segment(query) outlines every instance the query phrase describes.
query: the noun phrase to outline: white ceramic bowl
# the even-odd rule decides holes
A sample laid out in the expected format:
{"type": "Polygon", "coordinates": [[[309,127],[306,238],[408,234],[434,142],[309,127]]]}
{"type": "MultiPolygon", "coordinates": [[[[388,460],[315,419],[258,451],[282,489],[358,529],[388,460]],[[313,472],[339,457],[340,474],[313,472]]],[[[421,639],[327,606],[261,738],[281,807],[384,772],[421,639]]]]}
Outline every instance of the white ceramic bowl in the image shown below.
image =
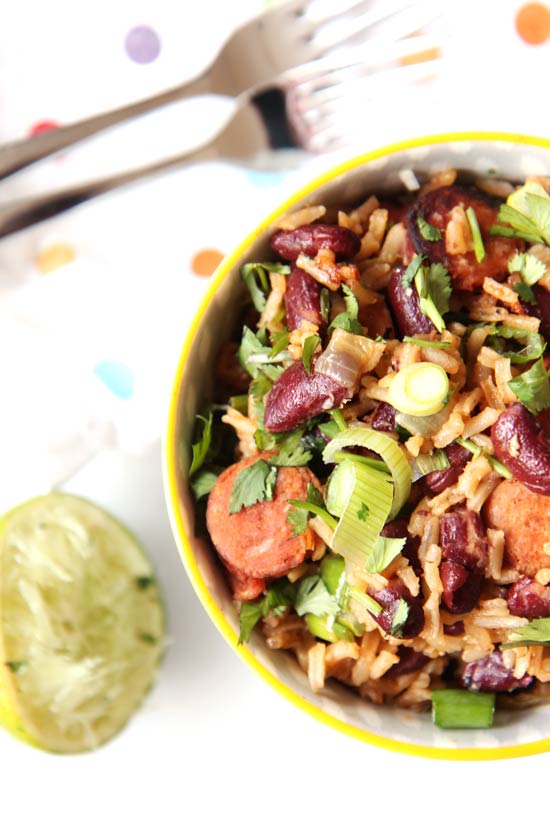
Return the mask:
{"type": "Polygon", "coordinates": [[[454,759],[491,759],[521,756],[550,750],[550,705],[499,715],[499,724],[488,730],[441,730],[432,724],[429,714],[370,704],[333,680],[320,693],[312,693],[306,676],[290,653],[268,650],[258,632],[247,645],[237,646],[239,620],[231,595],[208,542],[194,537],[195,507],[186,482],[194,415],[212,391],[213,361],[220,342],[229,335],[237,308],[237,297],[241,288],[239,269],[246,261],[266,259],[271,228],[280,215],[317,202],[326,205],[354,204],[366,195],[404,189],[399,174],[406,168],[424,175],[449,166],[482,174],[493,171],[497,177],[522,181],[528,174],[550,174],[550,140],[520,135],[496,133],[457,133],[418,138],[394,144],[346,161],[301,189],[251,232],[221,264],[185,339],[173,387],[164,451],[165,490],[174,534],[188,575],[207,613],[230,645],[267,683],[309,714],[343,732],[371,744],[421,756],[454,759]]]}

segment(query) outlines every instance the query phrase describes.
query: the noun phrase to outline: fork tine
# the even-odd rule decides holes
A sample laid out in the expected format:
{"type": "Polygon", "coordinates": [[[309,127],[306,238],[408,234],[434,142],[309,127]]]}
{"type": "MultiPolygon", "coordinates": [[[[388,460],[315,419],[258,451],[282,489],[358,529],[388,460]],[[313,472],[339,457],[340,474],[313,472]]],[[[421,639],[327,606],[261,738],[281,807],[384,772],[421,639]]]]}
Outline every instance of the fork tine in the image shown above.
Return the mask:
{"type": "Polygon", "coordinates": [[[423,2],[407,2],[404,6],[403,1],[389,10],[386,4],[382,9],[373,10],[360,17],[344,17],[335,25],[321,28],[313,38],[312,47],[318,58],[325,55],[331,50],[366,43],[367,39],[381,41],[394,42],[412,34],[433,21],[440,15],[440,11],[432,0],[423,2]]]}

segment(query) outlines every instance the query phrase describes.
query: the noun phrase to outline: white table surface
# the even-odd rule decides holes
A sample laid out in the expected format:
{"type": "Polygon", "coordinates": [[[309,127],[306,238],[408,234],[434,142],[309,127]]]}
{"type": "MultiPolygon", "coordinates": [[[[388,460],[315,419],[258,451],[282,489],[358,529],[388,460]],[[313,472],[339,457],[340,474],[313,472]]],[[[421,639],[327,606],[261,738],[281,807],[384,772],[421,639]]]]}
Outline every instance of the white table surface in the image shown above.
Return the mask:
{"type": "MultiPolygon", "coordinates": [[[[70,397],[62,378],[90,402],[90,415],[110,428],[104,447],[70,478],[65,488],[88,497],[120,517],[140,537],[156,565],[168,606],[170,644],[154,690],[123,732],[95,753],[61,758],[34,750],[0,733],[0,818],[2,822],[103,823],[322,823],[399,821],[453,822],[515,821],[547,816],[544,792],[550,755],[482,763],[424,760],[374,748],[337,732],[306,716],[274,692],[231,651],[206,616],[181,565],[169,524],[162,488],[160,443],[169,378],[182,338],[207,282],[191,273],[187,263],[194,248],[211,245],[224,251],[279,200],[294,179],[251,178],[239,170],[209,163],[86,205],[63,217],[0,243],[0,338],[5,397],[13,402],[11,416],[3,409],[1,506],[44,489],[44,467],[33,475],[33,454],[28,455],[29,419],[22,410],[40,376],[14,369],[13,335],[31,335],[47,355],[54,398],[42,397],[37,405],[35,451],[47,441],[42,406],[56,414],[70,397]],[[87,371],[96,355],[98,334],[132,365],[139,390],[126,408],[91,382],[87,371]],[[37,255],[53,239],[71,243],[80,252],[73,270],[78,290],[63,271],[40,277],[33,265],[37,255]],[[216,221],[207,221],[215,192],[216,221]],[[62,362],[69,348],[75,357],[62,362]]],[[[52,115],[65,120],[157,90],[198,68],[216,38],[261,5],[250,0],[233,5],[207,0],[199,4],[137,1],[84,7],[59,0],[46,5],[24,0],[11,9],[0,30],[0,84],[1,140],[19,136],[35,121],[52,115]],[[162,60],[140,72],[121,62],[113,81],[107,76],[109,47],[119,44],[127,28],[145,20],[164,33],[162,60]]],[[[518,109],[496,104],[507,97],[502,88],[492,99],[466,94],[472,106],[456,103],[401,125],[394,121],[365,134],[364,148],[408,134],[472,126],[518,129],[518,109]]],[[[89,148],[71,153],[64,166],[54,163],[10,183],[4,194],[68,180],[99,163],[89,148]]],[[[470,69],[493,63],[477,52],[489,13],[466,2],[462,38],[468,37],[470,69]]],[[[500,2],[496,30],[508,48],[513,39],[511,19],[520,2],[500,2]]],[[[217,112],[203,100],[180,121],[208,131],[217,112]]],[[[529,74],[549,60],[547,45],[525,57],[525,96],[537,97],[529,74]]],[[[544,131],[542,112],[525,105],[524,131],[544,131]]],[[[87,417],[80,408],[67,415],[67,435],[77,436],[87,417]]],[[[135,149],[132,142],[119,139],[119,157],[135,149]]],[[[179,120],[174,112],[168,129],[154,133],[160,142],[179,120]]],[[[508,63],[502,69],[505,79],[513,74],[508,63]]],[[[143,151],[156,140],[143,139],[143,151]]],[[[312,170],[324,161],[309,161],[312,170]]]]}

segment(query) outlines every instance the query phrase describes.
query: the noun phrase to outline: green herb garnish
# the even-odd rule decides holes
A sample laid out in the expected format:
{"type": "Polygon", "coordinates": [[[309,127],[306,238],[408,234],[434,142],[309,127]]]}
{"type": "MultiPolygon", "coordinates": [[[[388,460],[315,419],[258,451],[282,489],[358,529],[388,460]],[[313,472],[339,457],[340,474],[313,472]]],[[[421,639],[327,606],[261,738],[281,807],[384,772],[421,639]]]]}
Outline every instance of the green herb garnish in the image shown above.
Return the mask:
{"type": "Polygon", "coordinates": [[[316,574],[302,579],[299,584],[294,607],[298,615],[312,614],[318,616],[323,616],[325,615],[334,616],[339,612],[340,608],[338,601],[334,596],[330,594],[323,580],[320,575],[316,574]]]}
{"type": "Polygon", "coordinates": [[[433,242],[441,240],[442,236],[441,230],[440,230],[429,222],[418,213],[417,220],[417,224],[421,235],[424,240],[433,242]]]}
{"type": "Polygon", "coordinates": [[[399,554],[402,550],[406,542],[406,538],[392,538],[380,536],[366,563],[366,570],[370,573],[379,573],[386,569],[389,565],[399,554]]]}
{"type": "Polygon", "coordinates": [[[484,260],[486,254],[481,232],[475,211],[470,205],[465,212],[472,236],[474,247],[474,252],[477,262],[480,263],[484,260]]]}
{"type": "Polygon", "coordinates": [[[314,333],[306,338],[303,344],[302,362],[304,366],[305,370],[308,375],[311,375],[311,363],[312,357],[321,341],[321,337],[314,333]]]}
{"type": "Polygon", "coordinates": [[[254,306],[258,312],[262,312],[265,307],[267,295],[270,290],[270,284],[268,276],[269,272],[281,273],[286,275],[290,273],[290,266],[283,264],[271,262],[265,262],[263,263],[249,263],[244,265],[241,269],[241,275],[250,293],[254,306]]]}
{"type": "Polygon", "coordinates": [[[535,645],[550,646],[550,618],[538,618],[532,620],[529,624],[514,629],[509,633],[507,642],[502,644],[501,648],[505,649],[517,646],[530,646],[535,645]]]}
{"type": "Polygon", "coordinates": [[[213,413],[209,412],[208,416],[196,415],[196,424],[197,428],[202,430],[198,441],[192,444],[192,460],[189,472],[190,478],[203,464],[211,447],[212,435],[213,413]]]}
{"type": "Polygon", "coordinates": [[[540,357],[533,365],[530,369],[522,373],[508,382],[508,384],[519,400],[531,413],[536,414],[542,410],[550,408],[550,384],[548,379],[549,375],[544,365],[543,357],[540,357]]]}
{"type": "Polygon", "coordinates": [[[230,497],[229,510],[231,514],[237,513],[244,507],[248,507],[256,503],[274,499],[273,498],[277,475],[277,469],[263,459],[259,459],[239,472],[235,479],[230,497]]]}

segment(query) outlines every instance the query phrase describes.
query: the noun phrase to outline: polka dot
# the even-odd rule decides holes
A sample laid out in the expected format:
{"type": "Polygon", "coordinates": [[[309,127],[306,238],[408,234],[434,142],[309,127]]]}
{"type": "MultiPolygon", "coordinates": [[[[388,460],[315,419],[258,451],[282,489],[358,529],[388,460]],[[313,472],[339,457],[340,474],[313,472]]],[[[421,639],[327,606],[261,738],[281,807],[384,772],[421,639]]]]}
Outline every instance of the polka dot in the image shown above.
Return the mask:
{"type": "Polygon", "coordinates": [[[48,274],[66,265],[74,260],[76,256],[76,252],[74,248],[68,244],[58,243],[47,246],[40,252],[35,261],[36,267],[41,274],[48,274]]]}
{"type": "Polygon", "coordinates": [[[202,276],[211,276],[217,267],[223,259],[224,255],[219,250],[206,248],[198,251],[193,257],[191,261],[191,269],[194,274],[202,276]]]}
{"type": "Polygon", "coordinates": [[[270,170],[266,171],[252,170],[245,170],[245,173],[250,182],[258,188],[269,187],[277,185],[283,181],[286,177],[283,172],[270,170]]]}
{"type": "Polygon", "coordinates": [[[43,120],[33,124],[28,131],[29,135],[35,135],[56,129],[59,125],[56,121],[50,120],[43,120]]]}
{"type": "Polygon", "coordinates": [[[121,399],[126,400],[132,396],[134,388],[134,377],[131,369],[126,365],[119,361],[111,359],[106,359],[96,364],[93,371],[95,376],[116,396],[121,399]]]}
{"type": "Polygon", "coordinates": [[[547,41],[550,35],[550,8],[540,3],[528,3],[520,7],[517,14],[515,23],[517,32],[520,38],[526,43],[530,45],[539,45],[547,41]]]}
{"type": "Polygon", "coordinates": [[[145,64],[153,62],[160,55],[161,45],[159,36],[153,28],[145,25],[139,25],[128,31],[125,40],[125,50],[130,59],[139,64],[145,64]]]}

